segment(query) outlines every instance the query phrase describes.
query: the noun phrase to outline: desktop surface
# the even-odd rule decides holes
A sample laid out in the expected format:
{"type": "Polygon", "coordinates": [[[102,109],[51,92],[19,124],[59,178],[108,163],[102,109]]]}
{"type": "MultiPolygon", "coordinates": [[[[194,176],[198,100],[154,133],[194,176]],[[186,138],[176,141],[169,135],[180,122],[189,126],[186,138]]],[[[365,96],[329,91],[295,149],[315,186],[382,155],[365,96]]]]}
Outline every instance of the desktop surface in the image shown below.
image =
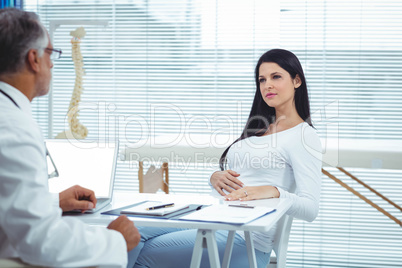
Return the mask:
{"type": "MultiPolygon", "coordinates": [[[[237,230],[260,231],[268,231],[286,212],[290,207],[293,202],[289,199],[282,198],[280,199],[268,199],[247,201],[247,204],[254,206],[264,206],[277,209],[276,211],[246,224],[242,225],[237,225],[221,223],[202,222],[167,219],[162,219],[135,217],[129,217],[136,225],[159,227],[172,227],[197,229],[204,228],[214,230],[237,230]]],[[[196,196],[192,195],[156,194],[151,194],[127,192],[115,192],[112,203],[101,211],[106,211],[123,207],[143,201],[150,200],[181,203],[185,202],[195,204],[195,203],[207,205],[216,204],[240,204],[240,201],[223,201],[222,199],[207,195],[202,195],[196,196]]],[[[106,225],[118,216],[104,215],[100,212],[88,215],[72,215],[79,216],[81,220],[91,225],[106,225]]]]}

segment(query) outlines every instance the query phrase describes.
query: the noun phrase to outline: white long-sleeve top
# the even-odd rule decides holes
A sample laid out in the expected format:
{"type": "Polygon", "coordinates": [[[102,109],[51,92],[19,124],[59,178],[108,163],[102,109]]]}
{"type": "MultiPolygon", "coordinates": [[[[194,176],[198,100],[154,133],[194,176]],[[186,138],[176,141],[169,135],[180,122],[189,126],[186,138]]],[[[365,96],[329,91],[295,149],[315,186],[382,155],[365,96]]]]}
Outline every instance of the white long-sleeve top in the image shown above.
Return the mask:
{"type": "MultiPolygon", "coordinates": [[[[293,203],[287,214],[294,217],[308,221],[313,221],[318,215],[321,184],[322,151],[320,140],[314,129],[306,123],[301,123],[294,127],[281,132],[270,135],[258,137],[254,136],[240,141],[234,144],[228,152],[227,157],[228,168],[235,171],[241,175],[237,178],[244,182],[244,186],[261,186],[270,185],[278,187],[280,198],[289,198],[293,200],[293,203]],[[292,189],[295,189],[294,194],[292,189]]],[[[268,233],[256,232],[253,233],[255,248],[264,252],[271,252],[276,226],[269,231],[268,233]]]]}
{"type": "Polygon", "coordinates": [[[0,89],[6,93],[10,98],[0,92],[0,258],[17,257],[28,263],[43,266],[68,267],[102,266],[113,267],[127,267],[127,245],[121,233],[102,227],[95,227],[87,225],[81,221],[72,217],[62,217],[62,212],[59,206],[58,194],[50,194],[48,190],[48,177],[44,141],[40,130],[36,122],[32,119],[30,103],[27,97],[16,89],[5,83],[0,82],[0,89]]]}

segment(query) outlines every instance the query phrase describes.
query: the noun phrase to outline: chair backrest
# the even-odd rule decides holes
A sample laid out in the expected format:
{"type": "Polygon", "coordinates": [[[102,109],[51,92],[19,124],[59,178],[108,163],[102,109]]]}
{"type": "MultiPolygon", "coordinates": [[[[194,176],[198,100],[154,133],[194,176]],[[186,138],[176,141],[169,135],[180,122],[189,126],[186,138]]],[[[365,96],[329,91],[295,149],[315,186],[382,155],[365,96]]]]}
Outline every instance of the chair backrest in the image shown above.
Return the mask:
{"type": "Polygon", "coordinates": [[[277,262],[276,266],[277,268],[281,268],[286,267],[287,250],[291,227],[294,218],[285,214],[282,217],[278,222],[274,240],[273,249],[275,253],[276,257],[276,262],[277,262]]]}
{"type": "Polygon", "coordinates": [[[139,193],[155,193],[160,189],[169,195],[169,182],[168,167],[168,163],[164,162],[160,168],[156,170],[155,166],[151,165],[146,174],[143,174],[143,162],[139,160],[138,180],[139,178],[139,193]]]}
{"type": "MultiPolygon", "coordinates": [[[[273,251],[275,252],[276,258],[276,268],[282,268],[286,267],[286,263],[288,244],[290,234],[290,230],[292,225],[293,219],[294,218],[286,214],[282,216],[282,218],[278,221],[277,225],[277,229],[275,233],[274,241],[273,246],[273,251]]],[[[291,193],[295,193],[296,189],[296,185],[294,184],[290,187],[289,192],[291,193]]]]}

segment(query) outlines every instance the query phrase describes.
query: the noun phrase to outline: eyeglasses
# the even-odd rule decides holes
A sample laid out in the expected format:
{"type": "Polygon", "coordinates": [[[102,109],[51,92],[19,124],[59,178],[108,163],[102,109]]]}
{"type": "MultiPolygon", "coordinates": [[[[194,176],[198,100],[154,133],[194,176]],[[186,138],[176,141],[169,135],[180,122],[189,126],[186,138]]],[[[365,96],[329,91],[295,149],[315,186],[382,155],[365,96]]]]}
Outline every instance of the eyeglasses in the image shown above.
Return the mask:
{"type": "Polygon", "coordinates": [[[50,58],[51,60],[55,60],[60,59],[62,52],[62,50],[61,49],[45,48],[45,52],[46,51],[50,54],[50,58]]]}

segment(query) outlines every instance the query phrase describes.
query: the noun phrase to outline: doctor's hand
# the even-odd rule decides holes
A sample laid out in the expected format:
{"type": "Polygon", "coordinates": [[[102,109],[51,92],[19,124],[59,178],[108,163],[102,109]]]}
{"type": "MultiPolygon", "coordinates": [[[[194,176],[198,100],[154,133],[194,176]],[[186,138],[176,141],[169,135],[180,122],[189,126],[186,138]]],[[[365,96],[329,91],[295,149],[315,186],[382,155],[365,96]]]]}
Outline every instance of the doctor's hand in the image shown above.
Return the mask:
{"type": "Polygon", "coordinates": [[[210,181],[212,185],[218,192],[220,194],[223,196],[227,196],[226,195],[223,191],[223,189],[230,193],[235,190],[241,189],[243,186],[243,184],[237,177],[241,175],[236,172],[231,170],[227,170],[223,171],[218,171],[213,173],[210,179],[210,181]]]}
{"type": "Polygon", "coordinates": [[[225,195],[225,200],[228,201],[234,201],[239,200],[244,201],[261,199],[274,198],[279,198],[280,194],[277,188],[273,186],[247,186],[245,187],[240,189],[232,192],[226,196],[225,195]]]}
{"type": "Polygon", "coordinates": [[[121,216],[120,216],[115,220],[111,222],[107,228],[110,229],[115,230],[121,233],[126,241],[127,245],[127,251],[130,251],[138,245],[140,241],[141,237],[141,236],[138,230],[135,226],[133,222],[126,217],[128,216],[123,215],[121,216]]]}
{"type": "Polygon", "coordinates": [[[59,205],[63,212],[67,211],[76,210],[81,210],[81,212],[85,212],[86,210],[94,208],[96,206],[97,200],[93,191],[82,187],[77,185],[69,188],[59,193],[59,205]]]}

